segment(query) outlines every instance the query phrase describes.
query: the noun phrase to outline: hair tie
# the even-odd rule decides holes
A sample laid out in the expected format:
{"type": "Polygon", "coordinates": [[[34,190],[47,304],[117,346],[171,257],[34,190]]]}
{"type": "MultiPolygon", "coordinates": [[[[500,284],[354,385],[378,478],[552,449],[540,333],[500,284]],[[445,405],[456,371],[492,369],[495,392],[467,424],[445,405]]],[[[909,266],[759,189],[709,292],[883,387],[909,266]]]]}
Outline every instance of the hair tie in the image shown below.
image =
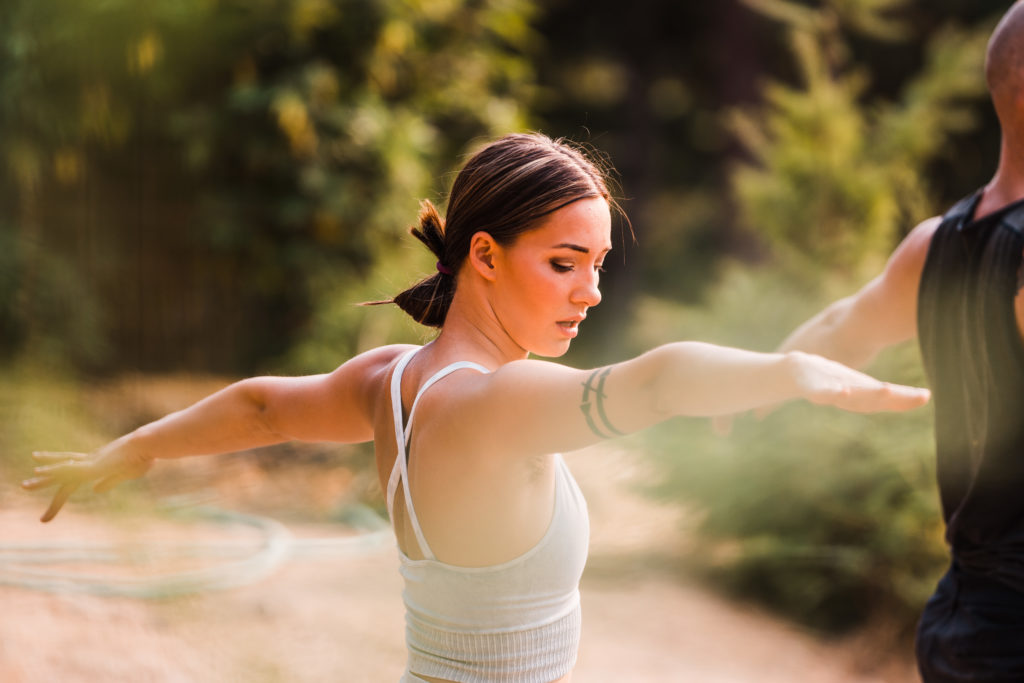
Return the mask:
{"type": "Polygon", "coordinates": [[[449,268],[443,264],[438,260],[436,263],[436,268],[439,273],[450,276],[454,275],[454,272],[449,268]]]}

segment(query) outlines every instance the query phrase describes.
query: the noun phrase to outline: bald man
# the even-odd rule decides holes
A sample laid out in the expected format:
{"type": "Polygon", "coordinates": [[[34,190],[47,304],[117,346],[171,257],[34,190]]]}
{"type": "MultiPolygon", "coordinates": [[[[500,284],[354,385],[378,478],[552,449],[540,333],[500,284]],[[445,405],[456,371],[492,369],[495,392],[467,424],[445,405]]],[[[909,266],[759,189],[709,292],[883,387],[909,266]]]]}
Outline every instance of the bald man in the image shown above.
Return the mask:
{"type": "Polygon", "coordinates": [[[917,336],[934,398],[938,483],[952,563],[925,609],[918,628],[916,650],[921,677],[928,683],[978,682],[993,683],[1024,683],[1024,293],[1024,46],[1024,0],[1020,0],[1009,9],[991,36],[986,57],[986,80],[1002,133],[999,165],[991,181],[941,216],[930,219],[915,227],[893,253],[884,271],[855,294],[836,302],[798,328],[780,347],[817,353],[855,367],[866,365],[881,349],[917,336]]]}

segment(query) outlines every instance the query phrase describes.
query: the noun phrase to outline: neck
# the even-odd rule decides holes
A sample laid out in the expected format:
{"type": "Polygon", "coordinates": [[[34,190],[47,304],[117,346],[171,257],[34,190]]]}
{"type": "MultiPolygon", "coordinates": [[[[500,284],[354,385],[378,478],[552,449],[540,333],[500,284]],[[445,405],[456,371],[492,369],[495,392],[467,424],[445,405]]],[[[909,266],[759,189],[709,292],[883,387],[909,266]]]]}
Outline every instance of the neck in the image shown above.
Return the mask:
{"type": "Polygon", "coordinates": [[[980,216],[999,209],[1009,204],[1024,198],[1024,140],[1015,131],[1015,127],[1005,128],[1001,144],[999,165],[991,181],[986,185],[983,198],[975,214],[980,216]]]}
{"type": "Polygon", "coordinates": [[[471,287],[457,291],[440,334],[432,346],[439,355],[446,359],[475,361],[493,369],[511,361],[526,359],[528,352],[515,343],[498,320],[486,299],[473,293],[471,287]]]}

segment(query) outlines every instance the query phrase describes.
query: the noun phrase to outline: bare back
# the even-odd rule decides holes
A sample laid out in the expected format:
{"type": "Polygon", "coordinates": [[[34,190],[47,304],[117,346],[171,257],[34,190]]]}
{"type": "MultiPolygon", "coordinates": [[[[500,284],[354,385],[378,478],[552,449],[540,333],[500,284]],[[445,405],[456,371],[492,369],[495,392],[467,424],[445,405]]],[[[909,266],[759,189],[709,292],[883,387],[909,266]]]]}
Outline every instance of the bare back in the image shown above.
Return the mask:
{"type": "MultiPolygon", "coordinates": [[[[408,451],[409,485],[417,516],[427,540],[439,560],[456,566],[477,567],[496,565],[522,555],[539,541],[550,522],[554,499],[553,456],[505,457],[486,440],[486,425],[473,425],[471,430],[459,424],[458,395],[477,383],[490,381],[488,376],[472,370],[461,370],[450,375],[425,392],[417,408],[408,451]]],[[[377,471],[381,487],[385,490],[398,453],[389,387],[399,357],[408,347],[399,347],[387,368],[374,379],[374,437],[377,471]]],[[[445,364],[425,349],[414,356],[401,381],[402,413],[405,420],[421,386],[445,364]]],[[[395,497],[394,523],[400,549],[411,559],[423,559],[401,494],[395,497]]]]}

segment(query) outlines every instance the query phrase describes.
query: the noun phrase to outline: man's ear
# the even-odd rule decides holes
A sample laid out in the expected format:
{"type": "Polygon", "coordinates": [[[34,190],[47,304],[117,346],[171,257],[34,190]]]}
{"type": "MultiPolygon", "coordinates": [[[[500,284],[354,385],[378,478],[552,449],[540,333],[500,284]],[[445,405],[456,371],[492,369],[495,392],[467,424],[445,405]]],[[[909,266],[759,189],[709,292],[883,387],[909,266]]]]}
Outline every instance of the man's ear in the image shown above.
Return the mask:
{"type": "Polygon", "coordinates": [[[479,231],[472,235],[468,257],[469,264],[477,271],[480,276],[489,281],[493,281],[495,277],[495,259],[502,248],[490,234],[484,231],[479,231]]]}

